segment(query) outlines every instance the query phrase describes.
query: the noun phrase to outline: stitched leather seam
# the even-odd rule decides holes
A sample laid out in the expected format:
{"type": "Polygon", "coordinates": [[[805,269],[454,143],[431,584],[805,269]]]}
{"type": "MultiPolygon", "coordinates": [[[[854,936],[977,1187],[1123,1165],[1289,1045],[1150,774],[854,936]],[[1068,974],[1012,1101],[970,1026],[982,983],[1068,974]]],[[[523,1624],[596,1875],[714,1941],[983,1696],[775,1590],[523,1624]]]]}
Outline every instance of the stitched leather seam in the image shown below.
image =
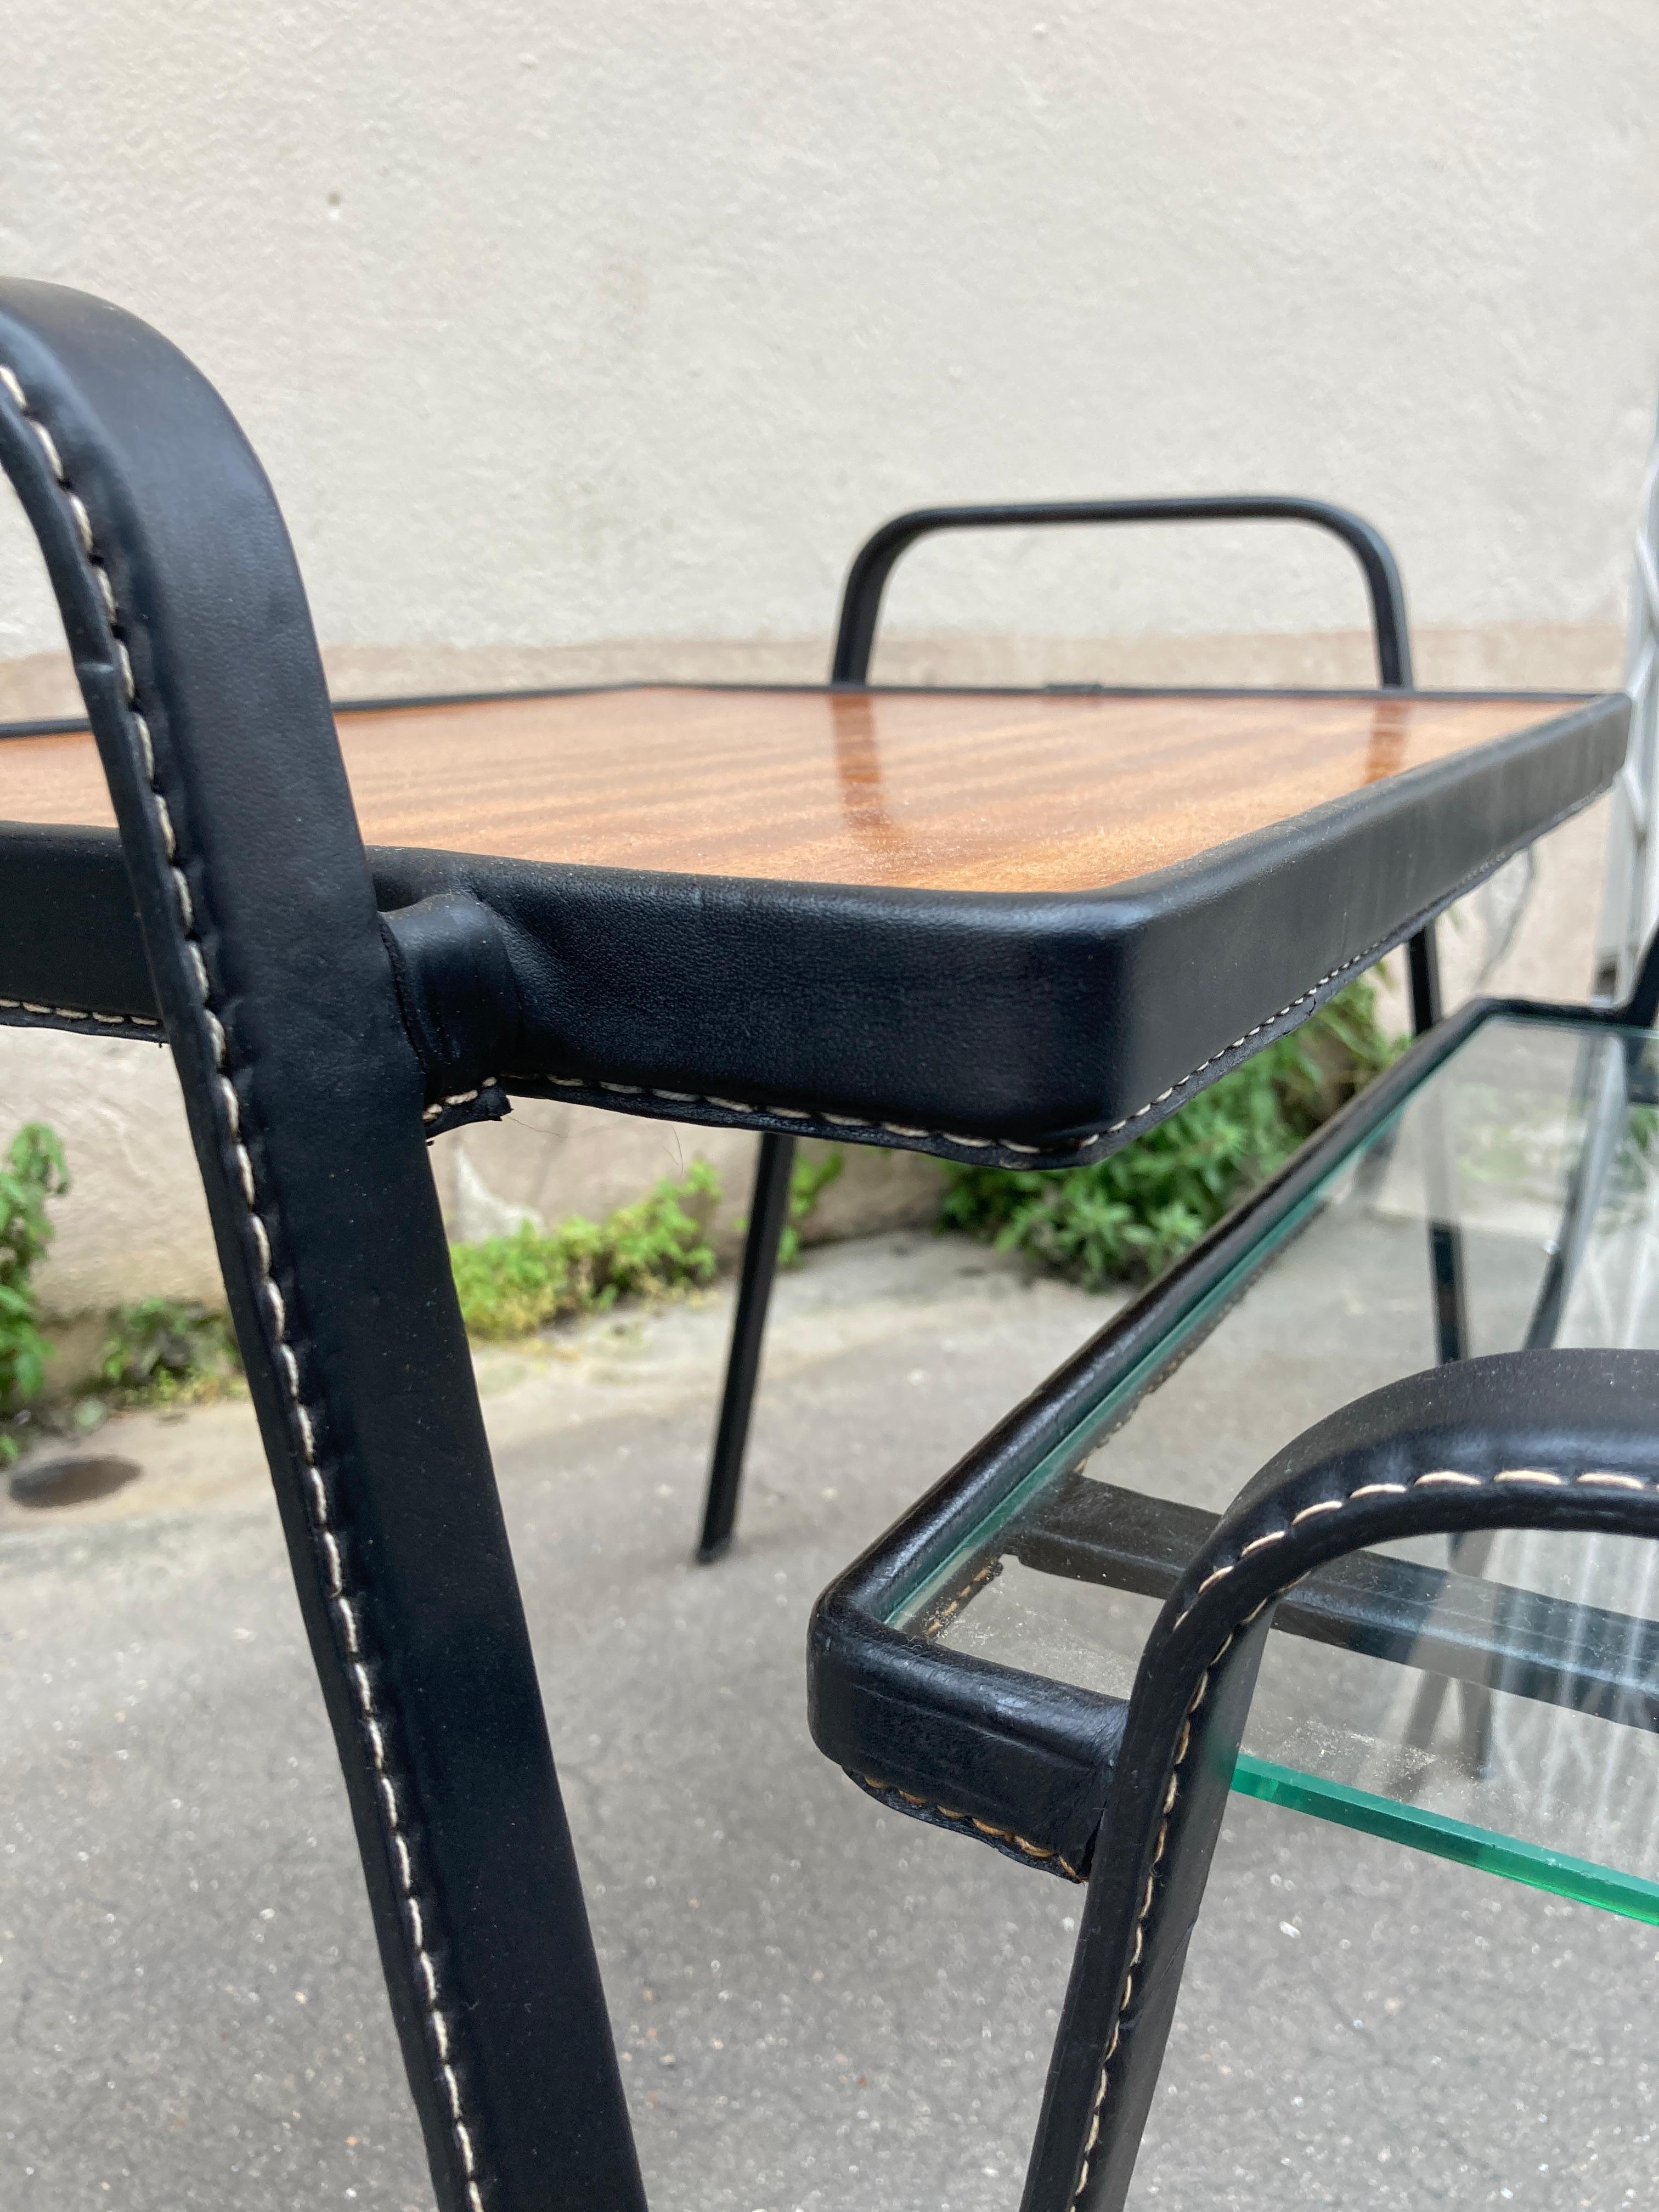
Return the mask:
{"type": "Polygon", "coordinates": [[[70,483],[52,434],[34,411],[15,373],[0,362],[0,383],[34,434],[73,518],[88,572],[98,589],[118,665],[127,716],[139,746],[154,811],[167,859],[178,910],[179,939],[196,982],[216,1071],[223,1128],[235,1163],[271,1340],[301,1446],[309,1518],[326,1565],[325,1595],[343,1639],[352,1692],[371,1756],[385,1834],[393,1863],[455,2143],[464,2170],[471,2212],[484,2212],[477,2152],[451,2054],[454,2033],[441,1997],[398,1786],[390,1771],[382,1715],[364,1656],[359,1601],[348,1594],[330,1492],[318,1461],[313,1423],[302,1397],[298,1364],[289,1339],[287,1308],[272,1272],[270,1242],[261,1214],[252,1161],[242,1133],[240,1102],[232,1080],[227,1035],[212,1006],[210,980],[198,936],[192,898],[179,860],[174,826],[160,785],[149,723],[138,704],[137,685],[112,584],[94,538],[88,510],[70,483]]]}
{"type": "MultiPolygon", "coordinates": [[[[1374,962],[1394,934],[1387,932],[1368,947],[1322,976],[1313,986],[1207,1058],[1146,1103],[1077,1144],[1035,1145],[1004,1136],[991,1137],[928,1130],[909,1126],[771,1104],[732,1101],[708,1094],[684,1093],[656,1087],[550,1074],[521,1078],[568,1090],[649,1099],[667,1104],[704,1106],[723,1112],[767,1116],[842,1132],[862,1131],[976,1150],[1003,1150],[1038,1160],[1058,1152],[1070,1158],[1100,1146],[1166,1104],[1227,1055],[1239,1050],[1350,972],[1374,962]]],[[[489,1078],[474,1091],[447,1097],[423,1109],[423,1122],[436,1121],[447,1108],[472,1103],[483,1091],[498,1086],[501,1078],[489,1078]]],[[[77,1020],[88,1018],[79,1010],[35,1006],[0,998],[0,1005],[77,1020]]],[[[92,1020],[131,1022],[142,1026],[160,1026],[148,1017],[93,1014],[92,1020]]],[[[1484,869],[1464,879],[1467,885],[1479,881],[1484,869]]],[[[16,380],[0,367],[9,387],[16,380]]]]}
{"type": "MultiPolygon", "coordinates": [[[[1192,1722],[1202,1705],[1215,1671],[1242,1632],[1297,1578],[1294,1576],[1268,1592],[1231,1631],[1206,1667],[1183,1716],[1146,1882],[1136,1915],[1127,1971],[1115,2005],[1090,2116],[1082,2163],[1067,2212],[1076,2212],[1088,2179],[1110,2076],[1110,2063],[1119,2047],[1121,2022],[1132,2001],[1135,1973],[1143,1954],[1145,1928],[1152,1904],[1158,1869],[1167,1846],[1170,1826],[1179,1796],[1184,1766],[1192,1747],[1192,1722]]],[[[1485,1488],[1500,1484],[1555,1488],[1604,1487],[1653,1494],[1655,1485],[1648,1479],[1593,1470],[1571,1479],[1544,1469],[1505,1469],[1487,1479],[1450,1469],[1428,1471],[1407,1482],[1375,1482],[1361,1485],[1343,1497],[1315,1501],[1291,1516],[1285,1528],[1267,1532],[1242,1546],[1236,1559],[1210,1572],[1173,1626],[1172,1633],[1189,1618],[1204,1593],[1231,1575],[1247,1557],[1287,1540],[1292,1528],[1366,1498],[1386,1495],[1406,1496],[1417,1488],[1485,1488]]]]}
{"type": "Polygon", "coordinates": [[[161,1024],[155,1018],[131,1013],[97,1011],[36,1003],[0,996],[0,1009],[20,1011],[36,1016],[49,1016],[76,1022],[90,1022],[114,1025],[159,1028],[161,1024]]]}
{"type": "Polygon", "coordinates": [[[482,1080],[476,1089],[447,1096],[423,1109],[422,1117],[423,1123],[430,1123],[439,1119],[447,1110],[474,1103],[486,1091],[499,1088],[499,1078],[492,1077],[482,1080]]]}
{"type": "MultiPolygon", "coordinates": [[[[1245,1046],[1354,969],[1371,964],[1395,938],[1391,931],[1320,978],[1316,984],[1208,1057],[1146,1103],[1084,1140],[1042,1146],[1000,1136],[992,1137],[937,1131],[777,1105],[733,1101],[705,1094],[684,1093],[641,1085],[551,1075],[523,1079],[549,1083],[559,1088],[651,1099],[670,1104],[706,1106],[726,1112],[762,1115],[846,1132],[860,1131],[975,1149],[1012,1152],[1039,1159],[1059,1152],[1069,1158],[1103,1145],[1165,1105],[1220,1060],[1245,1046]]],[[[1483,868],[1464,880],[1471,885],[1487,872],[1483,868]]]]}
{"type": "MultiPolygon", "coordinates": [[[[161,1025],[156,1018],[130,1013],[114,1013],[31,1002],[0,996],[0,1009],[21,1011],[35,1016],[50,1016],[71,1021],[157,1028],[161,1025]]],[[[422,1122],[429,1123],[440,1118],[446,1110],[474,1103],[486,1091],[499,1087],[499,1078],[485,1078],[476,1089],[447,1096],[422,1109],[422,1122]]]]}
{"type": "Polygon", "coordinates": [[[969,1827],[980,1835],[1011,1844],[1033,1860],[1054,1863],[1073,1881],[1081,1882],[1085,1879],[1056,1849],[1037,1845],[1010,1829],[1002,1828],[960,1810],[947,1808],[936,1802],[860,1773],[852,1778],[878,1797],[900,1799],[908,1807],[929,1812],[950,1822],[969,1827]]]}
{"type": "Polygon", "coordinates": [[[999,1573],[1002,1563],[1000,1556],[981,1565],[936,1612],[931,1612],[922,1630],[922,1635],[930,1640],[940,1636],[953,1616],[969,1601],[981,1585],[999,1573]]]}
{"type": "MultiPolygon", "coordinates": [[[[161,1025],[156,1018],[130,1013],[116,1013],[36,1003],[0,996],[0,1009],[21,1011],[37,1016],[50,1016],[71,1021],[156,1028],[161,1025]]],[[[423,1123],[438,1120],[446,1110],[476,1102],[484,1091],[499,1087],[499,1078],[485,1078],[476,1089],[447,1096],[422,1109],[423,1123]]]]}
{"type": "MultiPolygon", "coordinates": [[[[556,1075],[525,1076],[520,1080],[545,1082],[557,1088],[650,1099],[669,1104],[707,1106],[720,1111],[771,1117],[842,1132],[860,1131],[975,1149],[1010,1151],[1038,1160],[1058,1152],[1070,1158],[1103,1145],[1172,1099],[1219,1060],[1243,1047],[1352,970],[1373,963],[1395,934],[1390,931],[1322,977],[1307,990],[1205,1060],[1148,1103],[1092,1136],[1073,1144],[1035,1145],[1004,1136],[990,1137],[939,1131],[772,1104],[732,1101],[705,1094],[678,1092],[654,1087],[556,1075]]],[[[436,1120],[446,1108],[472,1103],[483,1091],[496,1086],[501,1079],[490,1077],[472,1091],[448,1097],[423,1110],[423,1122],[436,1120]]],[[[77,1020],[88,1018],[78,1009],[38,1006],[0,998],[0,1005],[77,1020]]],[[[94,1021],[125,1021],[146,1027],[161,1024],[143,1016],[93,1014],[94,1021]]],[[[1450,895],[1454,899],[1490,872],[1484,866],[1468,874],[1450,895]]],[[[19,393],[15,378],[0,364],[0,377],[19,393]]],[[[19,410],[40,430],[21,398],[19,410]]]]}

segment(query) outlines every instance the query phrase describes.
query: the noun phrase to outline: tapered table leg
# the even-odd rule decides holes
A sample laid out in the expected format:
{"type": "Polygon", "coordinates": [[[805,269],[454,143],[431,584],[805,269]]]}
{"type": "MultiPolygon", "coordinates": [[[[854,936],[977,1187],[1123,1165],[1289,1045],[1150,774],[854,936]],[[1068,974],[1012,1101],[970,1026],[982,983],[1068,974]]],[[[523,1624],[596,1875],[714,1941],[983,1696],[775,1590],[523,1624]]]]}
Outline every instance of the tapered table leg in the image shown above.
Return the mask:
{"type": "Polygon", "coordinates": [[[790,1136],[769,1133],[762,1137],[720,1419],[711,1461],[697,1558],[705,1564],[720,1557],[730,1544],[737,1513],[747,1439],[778,1251],[787,1221],[795,1143],[790,1136]]]}

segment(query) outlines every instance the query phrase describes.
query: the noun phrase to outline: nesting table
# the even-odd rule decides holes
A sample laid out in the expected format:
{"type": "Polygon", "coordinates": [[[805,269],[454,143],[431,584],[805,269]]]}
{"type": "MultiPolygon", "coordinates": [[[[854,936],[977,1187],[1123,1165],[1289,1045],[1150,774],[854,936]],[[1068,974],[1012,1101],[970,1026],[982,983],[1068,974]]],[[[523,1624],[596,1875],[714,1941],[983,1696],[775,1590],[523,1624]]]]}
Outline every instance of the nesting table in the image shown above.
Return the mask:
{"type": "MultiPolygon", "coordinates": [[[[155,1039],[173,1049],[307,1624],[350,1798],[392,2007],[444,2212],[642,2203],[627,2118],[425,1155],[434,1133],[505,1110],[511,1094],[1030,1168],[1100,1159],[1297,1022],[1450,901],[1607,787],[1623,759],[1628,702],[1562,696],[652,687],[334,710],[326,696],[299,575],[267,483],[216,394],[163,339],[116,310],[52,286],[0,285],[0,455],[43,545],[92,726],[0,740],[0,1020],[155,1039]]],[[[1098,1692],[1054,1666],[1035,1752],[1011,1723],[1000,1792],[945,1807],[1083,1867],[1087,1822],[1031,1826],[1026,1782],[1054,1805],[1053,1753],[1070,1758],[1073,1796],[1151,1790],[1160,1705],[1110,1730],[1054,1716],[1098,1692]]],[[[1090,1977],[1121,1902],[1097,1856],[1090,1920],[1029,2205],[1107,2203],[1093,2073],[1120,2029],[1090,1977]]],[[[894,1611],[866,1607],[918,1716],[951,1635],[932,1634],[944,1540],[929,1521],[926,1565],[894,1611]]],[[[1159,1698],[1189,1695],[1193,1642],[1217,1603],[1208,1584],[1169,1631],[1159,1698]]],[[[1000,1559],[978,1489],[951,1540],[1000,1559]]],[[[1155,1861],[1119,1949],[1139,1959],[1160,1879],[1155,1861]]],[[[870,1759],[846,1760],[884,1791],[908,1789],[920,1770],[870,1759]]],[[[1098,1430],[1054,1435],[1070,1468],[1098,1430]]]]}
{"type": "MultiPolygon", "coordinates": [[[[488,909],[516,993],[473,1079],[634,1113],[881,1143],[988,1164],[1057,1166],[1103,1156],[1304,1016],[1462,890],[1605,787],[1622,757],[1621,700],[1456,695],[841,690],[660,686],[361,706],[338,712],[338,743],[380,907],[391,925],[436,897],[488,909]]],[[[159,1016],[91,732],[22,726],[6,733],[0,855],[0,1016],[151,1033],[159,1016]]]]}
{"type": "Polygon", "coordinates": [[[883,1804],[1090,1888],[1024,2200],[1028,2212],[1116,2212],[1127,2195],[1229,1788],[1650,1923],[1659,1923],[1659,945],[1621,1008],[1477,1001],[1426,1036],[1182,1263],[1033,1395],[823,1595],[815,1614],[809,1670],[817,1742],[883,1804]]]}
{"type": "MultiPolygon", "coordinates": [[[[1555,1347],[1659,1347],[1659,1060],[1647,1028],[1523,1002],[1483,1002],[1446,1024],[1345,1112],[1154,1291],[1137,1300],[825,1595],[814,1633],[812,1691],[819,1743],[884,1801],[1052,1872],[1083,1878],[1096,1848],[1123,1707],[1157,1612],[1256,1469],[1352,1400],[1446,1362],[1555,1347]],[[1456,1342],[1449,1348],[1437,1240],[1452,1238],[1456,1342]]],[[[1659,1559],[1647,1544],[1509,1529],[1495,1539],[1413,1540],[1314,1573],[1280,1603],[1232,1784],[1246,1793],[1656,1923],[1659,1919],[1659,1559]]]]}

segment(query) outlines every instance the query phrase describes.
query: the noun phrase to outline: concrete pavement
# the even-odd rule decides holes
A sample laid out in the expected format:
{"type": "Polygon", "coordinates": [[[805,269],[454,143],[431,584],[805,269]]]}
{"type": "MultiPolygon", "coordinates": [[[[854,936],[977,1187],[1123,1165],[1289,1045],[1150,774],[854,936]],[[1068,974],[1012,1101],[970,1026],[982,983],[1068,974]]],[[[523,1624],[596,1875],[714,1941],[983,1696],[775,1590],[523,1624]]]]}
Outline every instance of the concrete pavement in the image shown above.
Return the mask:
{"type": "MultiPolygon", "coordinates": [[[[830,1577],[1103,1316],[1102,1304],[957,1242],[904,1236],[820,1251],[781,1285],[738,1548],[712,1571],[689,1563],[727,1300],[597,1324],[540,1352],[487,1352],[480,1377],[653,2206],[696,2212],[1012,2211],[1071,1948],[1079,1892],[873,1807],[811,1749],[804,1724],[806,1611],[830,1577]]],[[[398,2212],[430,2203],[379,1978],[343,1804],[248,1412],[240,1404],[118,1421],[94,1441],[143,1471],[102,1500],[58,1508],[0,1507],[0,2206],[250,2212],[311,2204],[398,2212]]],[[[1292,2204],[1620,2207],[1655,2195],[1658,1933],[1266,1807],[1235,1800],[1194,1949],[1135,2198],[1215,2212],[1292,2204]]]]}

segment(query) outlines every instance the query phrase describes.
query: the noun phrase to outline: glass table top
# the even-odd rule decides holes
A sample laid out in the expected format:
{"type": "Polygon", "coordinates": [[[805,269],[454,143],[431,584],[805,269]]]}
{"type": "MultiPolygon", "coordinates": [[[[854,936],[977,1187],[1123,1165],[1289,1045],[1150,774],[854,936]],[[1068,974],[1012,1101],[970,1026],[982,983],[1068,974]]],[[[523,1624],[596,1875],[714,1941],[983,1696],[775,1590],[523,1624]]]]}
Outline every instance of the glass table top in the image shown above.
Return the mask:
{"type": "MultiPolygon", "coordinates": [[[[1281,1446],[1351,1399],[1444,1359],[1544,1345],[1659,1348],[1659,1057],[1653,1040],[1602,1026],[1506,1016],[1492,1018],[1384,1123],[1366,1136],[1073,1432],[897,1614],[895,1624],[951,1648],[1099,1692],[1126,1696],[1159,1602],[1206,1524],[1281,1446]]],[[[1235,1776],[1235,1789],[1659,1923],[1659,1547],[1647,1539],[1509,1530],[1401,1542],[1320,1571],[1279,1608],[1235,1776]]]]}

